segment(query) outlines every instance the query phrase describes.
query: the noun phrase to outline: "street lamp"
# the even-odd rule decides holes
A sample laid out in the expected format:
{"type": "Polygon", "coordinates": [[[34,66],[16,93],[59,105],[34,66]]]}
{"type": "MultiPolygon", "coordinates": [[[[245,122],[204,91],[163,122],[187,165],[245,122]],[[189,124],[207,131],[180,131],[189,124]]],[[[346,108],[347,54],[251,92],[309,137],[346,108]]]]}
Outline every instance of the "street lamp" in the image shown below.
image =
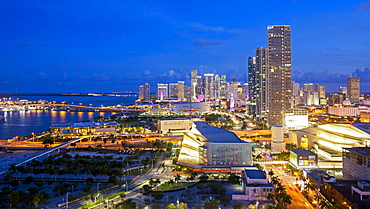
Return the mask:
{"type": "Polygon", "coordinates": [[[68,208],[68,198],[69,192],[67,192],[66,195],[66,208],[68,208]]]}

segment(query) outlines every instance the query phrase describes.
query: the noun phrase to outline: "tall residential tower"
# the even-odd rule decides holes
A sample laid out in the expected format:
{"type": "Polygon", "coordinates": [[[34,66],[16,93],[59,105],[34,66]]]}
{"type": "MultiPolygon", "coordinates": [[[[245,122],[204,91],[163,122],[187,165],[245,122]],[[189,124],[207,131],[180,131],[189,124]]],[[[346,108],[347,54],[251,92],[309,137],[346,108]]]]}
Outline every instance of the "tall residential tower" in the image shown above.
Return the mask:
{"type": "Polygon", "coordinates": [[[353,103],[359,103],[360,93],[360,79],[358,78],[347,78],[347,87],[348,99],[353,103]]]}
{"type": "Polygon", "coordinates": [[[270,126],[283,126],[283,123],[285,112],[291,108],[292,85],[291,74],[291,33],[290,26],[286,25],[275,25],[271,26],[268,26],[268,61],[269,65],[268,76],[268,105],[269,109],[268,122],[270,126]]]}

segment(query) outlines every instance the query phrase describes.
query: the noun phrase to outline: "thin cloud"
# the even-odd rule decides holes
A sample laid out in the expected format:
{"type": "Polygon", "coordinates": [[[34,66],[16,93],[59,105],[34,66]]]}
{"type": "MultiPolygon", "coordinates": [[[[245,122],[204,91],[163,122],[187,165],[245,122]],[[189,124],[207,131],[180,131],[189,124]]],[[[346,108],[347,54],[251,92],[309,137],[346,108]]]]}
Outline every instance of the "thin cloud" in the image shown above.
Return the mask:
{"type": "Polygon", "coordinates": [[[222,44],[222,42],[220,41],[204,40],[198,40],[193,42],[193,46],[199,47],[214,46],[222,44]]]}
{"type": "Polygon", "coordinates": [[[367,1],[369,2],[365,3],[361,3],[361,5],[355,9],[357,10],[357,11],[365,9],[370,9],[370,0],[367,1]]]}
{"type": "Polygon", "coordinates": [[[236,28],[229,29],[224,27],[220,27],[206,26],[200,23],[191,23],[193,24],[189,24],[189,26],[203,31],[217,32],[218,34],[218,32],[235,33],[241,30],[239,29],[234,29],[236,28]]]}

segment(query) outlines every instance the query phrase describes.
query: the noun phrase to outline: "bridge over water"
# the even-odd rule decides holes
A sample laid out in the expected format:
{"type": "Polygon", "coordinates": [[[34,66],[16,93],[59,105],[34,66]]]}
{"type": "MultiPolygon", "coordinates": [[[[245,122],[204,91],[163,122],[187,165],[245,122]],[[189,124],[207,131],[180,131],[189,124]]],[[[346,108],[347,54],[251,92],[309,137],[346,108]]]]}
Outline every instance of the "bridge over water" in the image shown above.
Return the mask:
{"type": "Polygon", "coordinates": [[[36,110],[41,109],[48,109],[67,110],[72,110],[91,111],[100,111],[119,112],[143,112],[147,111],[146,109],[138,108],[128,108],[108,107],[103,107],[85,106],[81,105],[65,104],[25,104],[27,105],[22,105],[25,109],[29,110],[36,109],[36,110]]]}

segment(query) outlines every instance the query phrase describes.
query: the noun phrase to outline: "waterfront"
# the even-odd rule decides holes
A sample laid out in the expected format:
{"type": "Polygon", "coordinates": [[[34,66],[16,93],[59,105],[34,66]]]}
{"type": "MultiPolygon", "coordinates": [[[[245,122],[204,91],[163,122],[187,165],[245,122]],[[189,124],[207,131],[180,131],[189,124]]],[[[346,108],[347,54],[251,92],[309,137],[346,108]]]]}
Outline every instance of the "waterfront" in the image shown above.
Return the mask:
{"type": "MultiPolygon", "coordinates": [[[[9,139],[18,136],[25,136],[34,133],[38,133],[49,128],[52,123],[70,123],[80,121],[93,120],[96,116],[101,116],[105,117],[110,116],[113,112],[78,112],[56,111],[48,111],[33,110],[29,111],[0,112],[0,116],[5,117],[0,120],[0,139],[9,139]]],[[[27,99],[31,101],[39,100],[54,101],[60,103],[64,101],[70,104],[74,103],[75,104],[89,105],[98,106],[103,105],[105,106],[121,104],[133,104],[136,97],[106,97],[108,96],[99,97],[66,96],[30,96],[26,97],[12,97],[12,100],[23,99],[27,99]]]]}

